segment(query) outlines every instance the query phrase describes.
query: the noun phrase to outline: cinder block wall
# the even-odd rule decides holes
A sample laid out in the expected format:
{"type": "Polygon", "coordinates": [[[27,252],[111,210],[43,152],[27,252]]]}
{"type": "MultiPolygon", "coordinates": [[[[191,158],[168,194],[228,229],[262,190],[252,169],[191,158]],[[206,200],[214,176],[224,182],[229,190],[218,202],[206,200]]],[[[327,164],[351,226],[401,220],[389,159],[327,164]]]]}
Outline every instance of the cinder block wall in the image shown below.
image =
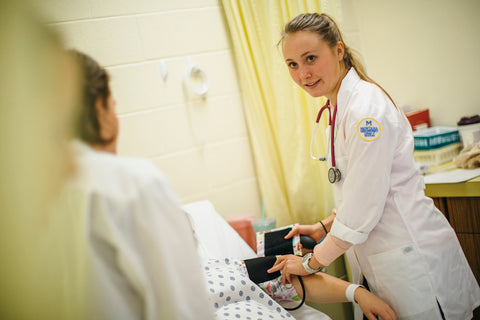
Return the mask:
{"type": "MultiPolygon", "coordinates": [[[[219,4],[216,0],[179,0],[175,1],[159,0],[37,0],[37,4],[50,24],[62,34],[67,47],[81,50],[92,56],[110,72],[113,95],[116,99],[120,122],[119,155],[149,157],[169,178],[184,203],[208,198],[225,217],[246,213],[260,215],[260,199],[242,107],[242,103],[226,27],[219,4]],[[184,87],[184,75],[191,62],[201,68],[209,78],[210,88],[205,99],[191,94],[184,87]],[[166,66],[168,74],[165,80],[161,76],[162,65],[166,66]]],[[[191,78],[193,87],[198,87],[199,82],[191,78]]]]}

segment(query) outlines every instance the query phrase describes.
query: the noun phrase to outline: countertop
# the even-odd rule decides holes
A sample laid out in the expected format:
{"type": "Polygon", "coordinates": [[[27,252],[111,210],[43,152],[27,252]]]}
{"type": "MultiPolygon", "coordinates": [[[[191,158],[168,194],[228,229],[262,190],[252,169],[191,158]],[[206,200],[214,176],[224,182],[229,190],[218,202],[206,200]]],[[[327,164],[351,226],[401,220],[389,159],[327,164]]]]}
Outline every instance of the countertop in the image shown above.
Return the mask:
{"type": "Polygon", "coordinates": [[[450,183],[430,184],[426,184],[425,194],[430,197],[480,197],[480,176],[464,182],[458,183],[450,183]]]}

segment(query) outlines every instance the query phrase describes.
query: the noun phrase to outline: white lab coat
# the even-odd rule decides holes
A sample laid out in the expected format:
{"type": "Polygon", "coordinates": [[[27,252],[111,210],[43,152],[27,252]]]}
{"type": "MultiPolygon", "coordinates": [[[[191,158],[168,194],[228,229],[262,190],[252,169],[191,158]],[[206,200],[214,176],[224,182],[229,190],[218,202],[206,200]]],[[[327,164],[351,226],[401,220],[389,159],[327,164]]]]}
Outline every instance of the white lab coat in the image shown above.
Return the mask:
{"type": "Polygon", "coordinates": [[[187,217],[181,207],[176,195],[161,172],[150,162],[146,160],[116,156],[111,154],[95,151],[83,143],[76,143],[74,147],[77,155],[78,169],[77,177],[69,189],[72,198],[77,200],[72,203],[77,209],[76,214],[83,215],[83,221],[86,225],[90,261],[92,269],[92,319],[213,319],[213,311],[207,298],[204,276],[201,267],[192,230],[187,217]]]}
{"type": "Polygon", "coordinates": [[[457,239],[455,233],[442,213],[436,209],[431,199],[425,196],[423,178],[415,168],[413,157],[413,138],[410,126],[404,114],[396,108],[382,90],[375,85],[361,80],[353,67],[343,80],[337,98],[337,115],[335,139],[335,151],[336,165],[342,172],[342,180],[333,185],[337,209],[337,215],[331,229],[332,235],[354,244],[347,252],[347,257],[352,269],[353,281],[359,284],[365,276],[372,291],[387,302],[396,312],[398,319],[441,319],[437,303],[438,299],[447,320],[471,319],[473,309],[480,304],[480,290],[457,239]],[[369,136],[365,136],[366,119],[378,129],[369,136]]]}

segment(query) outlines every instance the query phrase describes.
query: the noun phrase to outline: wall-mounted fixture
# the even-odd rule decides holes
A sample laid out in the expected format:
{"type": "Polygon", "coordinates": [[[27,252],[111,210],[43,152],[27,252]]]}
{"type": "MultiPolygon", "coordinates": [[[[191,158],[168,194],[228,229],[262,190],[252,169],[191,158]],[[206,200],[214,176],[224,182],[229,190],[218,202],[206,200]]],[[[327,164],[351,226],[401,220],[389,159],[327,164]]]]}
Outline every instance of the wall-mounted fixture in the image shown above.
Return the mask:
{"type": "Polygon", "coordinates": [[[209,89],[209,80],[207,75],[205,71],[199,67],[195,65],[189,56],[187,59],[187,65],[184,76],[184,83],[188,92],[201,97],[205,97],[209,89]]]}
{"type": "Polygon", "coordinates": [[[168,75],[168,68],[166,62],[163,60],[161,60],[160,63],[160,73],[162,77],[163,80],[165,81],[168,75]]]}

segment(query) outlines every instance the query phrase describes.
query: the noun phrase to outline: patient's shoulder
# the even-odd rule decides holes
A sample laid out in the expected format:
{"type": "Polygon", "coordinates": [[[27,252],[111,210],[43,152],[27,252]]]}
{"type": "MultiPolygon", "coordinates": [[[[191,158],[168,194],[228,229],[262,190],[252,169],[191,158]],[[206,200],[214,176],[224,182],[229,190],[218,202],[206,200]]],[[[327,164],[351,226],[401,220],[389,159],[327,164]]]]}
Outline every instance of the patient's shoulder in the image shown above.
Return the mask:
{"type": "Polygon", "coordinates": [[[112,162],[114,162],[115,171],[116,169],[123,174],[128,176],[133,179],[142,181],[147,180],[157,179],[159,178],[163,179],[164,177],[162,173],[159,168],[155,166],[151,160],[144,158],[131,157],[123,156],[113,156],[112,162]]]}
{"type": "Polygon", "coordinates": [[[99,152],[95,152],[82,156],[79,160],[79,174],[83,176],[85,185],[88,185],[89,189],[93,189],[104,194],[122,195],[124,197],[133,196],[143,190],[147,190],[153,188],[170,189],[167,179],[163,173],[148,159],[115,155],[99,152]]]}

